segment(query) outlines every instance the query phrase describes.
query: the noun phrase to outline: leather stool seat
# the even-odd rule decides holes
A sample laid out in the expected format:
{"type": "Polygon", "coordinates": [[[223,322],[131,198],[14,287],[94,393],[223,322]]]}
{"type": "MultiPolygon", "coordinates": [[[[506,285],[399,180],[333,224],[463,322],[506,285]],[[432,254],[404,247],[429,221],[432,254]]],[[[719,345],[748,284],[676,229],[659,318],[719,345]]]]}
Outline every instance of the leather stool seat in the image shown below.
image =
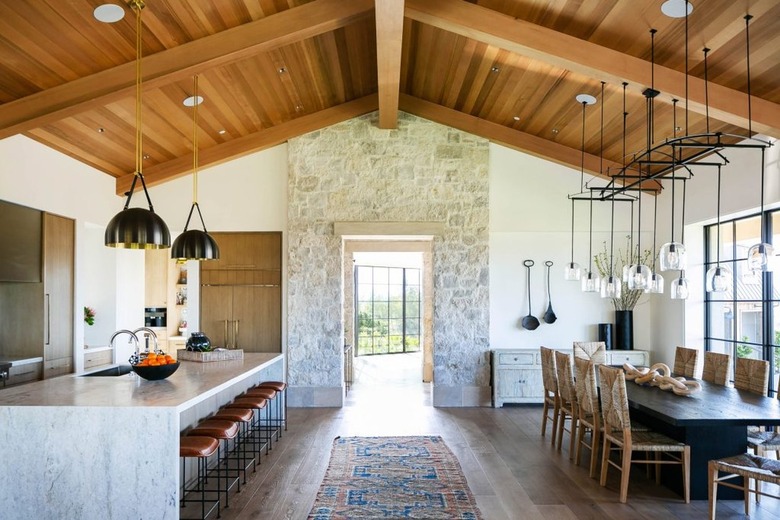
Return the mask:
{"type": "Polygon", "coordinates": [[[267,388],[259,388],[255,387],[248,390],[244,395],[262,397],[266,399],[273,399],[277,396],[277,391],[273,389],[267,388]]]}
{"type": "Polygon", "coordinates": [[[212,416],[213,419],[228,420],[246,423],[251,421],[254,415],[253,410],[248,408],[226,408],[218,411],[212,416]]]}
{"type": "Polygon", "coordinates": [[[277,398],[283,402],[283,409],[277,404],[277,412],[275,421],[279,427],[278,432],[278,438],[281,438],[282,434],[282,430],[281,425],[284,424],[284,430],[287,431],[287,420],[288,416],[287,407],[287,386],[286,382],[280,381],[264,381],[257,385],[254,389],[270,389],[274,390],[278,393],[277,398]]]}
{"type": "Polygon", "coordinates": [[[237,408],[244,408],[263,409],[267,404],[267,399],[262,397],[256,396],[252,396],[244,395],[236,398],[233,402],[224,406],[228,409],[237,408]]]}
{"type": "Polygon", "coordinates": [[[207,419],[202,421],[187,434],[190,436],[203,436],[212,437],[216,439],[232,439],[238,434],[239,430],[238,424],[235,421],[222,419],[207,419]]]}
{"type": "Polygon", "coordinates": [[[214,454],[218,450],[219,443],[215,438],[208,436],[199,436],[189,435],[180,438],[180,457],[197,457],[199,458],[208,457],[214,454]]]}
{"type": "Polygon", "coordinates": [[[254,388],[269,388],[277,391],[278,392],[282,392],[287,388],[287,384],[285,382],[275,381],[267,381],[259,384],[254,388]]]}

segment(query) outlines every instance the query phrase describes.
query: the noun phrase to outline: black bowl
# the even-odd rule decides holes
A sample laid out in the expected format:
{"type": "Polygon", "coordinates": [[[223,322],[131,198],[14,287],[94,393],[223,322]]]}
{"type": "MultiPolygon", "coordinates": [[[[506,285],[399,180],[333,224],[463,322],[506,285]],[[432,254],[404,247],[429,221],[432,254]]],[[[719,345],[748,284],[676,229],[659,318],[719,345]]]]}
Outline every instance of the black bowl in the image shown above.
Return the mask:
{"type": "Polygon", "coordinates": [[[166,378],[173,374],[179,367],[180,363],[176,362],[177,363],[155,366],[142,366],[132,365],[133,371],[146,380],[161,380],[166,378]]]}

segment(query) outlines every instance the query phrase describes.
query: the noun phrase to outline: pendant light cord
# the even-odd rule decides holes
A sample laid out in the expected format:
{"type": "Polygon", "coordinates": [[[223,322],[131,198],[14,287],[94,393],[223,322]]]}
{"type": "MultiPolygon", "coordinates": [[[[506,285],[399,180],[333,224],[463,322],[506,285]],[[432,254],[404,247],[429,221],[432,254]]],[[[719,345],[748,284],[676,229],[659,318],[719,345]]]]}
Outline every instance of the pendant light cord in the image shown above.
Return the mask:
{"type": "Polygon", "coordinates": [[[688,7],[686,3],[685,16],[685,25],[684,29],[685,35],[685,104],[685,135],[690,135],[689,128],[689,49],[689,35],[688,12],[688,7]]]}
{"type": "Polygon", "coordinates": [[[571,197],[571,260],[570,264],[574,264],[574,237],[575,215],[575,200],[571,197]]]}
{"type": "Polygon", "coordinates": [[[136,175],[142,174],[142,159],[143,155],[142,148],[142,133],[141,129],[142,121],[141,103],[142,85],[142,72],[141,68],[142,54],[142,42],[141,33],[142,27],[141,12],[144,5],[137,3],[133,3],[132,6],[136,11],[136,65],[135,69],[136,75],[135,93],[136,95],[135,116],[136,122],[135,136],[136,144],[136,175]]]}
{"type": "Polygon", "coordinates": [[[198,82],[198,77],[197,73],[194,77],[194,88],[193,127],[193,204],[197,204],[198,184],[198,166],[199,160],[198,131],[198,107],[199,103],[198,82]]]}
{"type": "MultiPolygon", "coordinates": [[[[674,174],[676,167],[675,160],[676,162],[676,150],[673,146],[672,153],[672,175],[671,198],[671,238],[670,242],[674,244],[675,230],[675,202],[676,198],[675,193],[675,186],[676,184],[674,174]]],[[[677,106],[678,100],[673,98],[673,135],[676,139],[677,119],[677,106]]],[[[654,250],[655,248],[655,238],[654,240],[654,250]]]]}
{"type": "MultiPolygon", "coordinates": [[[[708,47],[703,48],[704,58],[704,70],[705,104],[706,132],[708,135],[710,132],[710,123],[708,95],[708,61],[707,57],[710,50],[708,47]]],[[[708,139],[709,141],[709,134],[708,139]]]]}
{"type": "MultiPolygon", "coordinates": [[[[746,57],[747,79],[748,112],[748,137],[752,138],[753,134],[752,129],[752,106],[751,89],[750,56],[749,22],[753,16],[748,14],[744,17],[745,21],[746,45],[746,57]]],[[[763,202],[763,190],[762,192],[762,204],[763,202]]],[[[762,181],[762,191],[763,189],[763,179],[762,181]]]]}
{"type": "Polygon", "coordinates": [[[720,267],[720,236],[721,232],[720,227],[721,197],[721,166],[720,164],[716,167],[718,168],[717,183],[717,247],[716,262],[718,267],[720,267]]]}
{"type": "MultiPolygon", "coordinates": [[[[623,183],[624,189],[627,183],[626,180],[626,143],[627,121],[628,112],[626,110],[626,89],[628,85],[627,81],[622,83],[623,89],[623,118],[622,153],[622,163],[623,183]]],[[[630,229],[628,249],[628,262],[631,263],[630,259],[633,258],[633,240],[634,226],[633,199],[630,204],[630,229]]]]}
{"type": "Polygon", "coordinates": [[[584,101],[582,103],[582,125],[581,148],[581,177],[580,192],[584,192],[584,167],[585,153],[584,149],[585,145],[585,109],[588,102],[584,101]]]}

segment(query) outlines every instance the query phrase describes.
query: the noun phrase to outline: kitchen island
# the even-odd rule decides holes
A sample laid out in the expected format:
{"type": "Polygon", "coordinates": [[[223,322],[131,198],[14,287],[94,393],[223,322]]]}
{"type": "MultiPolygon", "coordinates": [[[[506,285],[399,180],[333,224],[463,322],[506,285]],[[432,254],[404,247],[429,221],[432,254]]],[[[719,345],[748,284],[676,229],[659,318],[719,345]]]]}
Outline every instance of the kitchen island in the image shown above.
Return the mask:
{"type": "Polygon", "coordinates": [[[0,503],[4,504],[3,518],[80,519],[176,519],[179,515],[179,434],[250,387],[264,380],[284,380],[283,354],[244,353],[244,359],[205,363],[183,362],[175,374],[162,381],[145,381],[133,373],[114,377],[65,376],[0,390],[0,457],[5,471],[0,472],[0,503]]]}

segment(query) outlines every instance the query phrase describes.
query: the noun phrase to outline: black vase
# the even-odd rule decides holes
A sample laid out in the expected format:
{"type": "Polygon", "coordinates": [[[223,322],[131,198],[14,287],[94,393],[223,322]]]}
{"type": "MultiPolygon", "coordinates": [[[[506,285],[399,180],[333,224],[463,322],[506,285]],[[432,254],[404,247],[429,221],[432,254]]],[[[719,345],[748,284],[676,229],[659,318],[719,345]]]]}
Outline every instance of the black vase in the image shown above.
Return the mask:
{"type": "Polygon", "coordinates": [[[193,332],[186,342],[186,350],[191,351],[202,352],[210,350],[211,344],[210,340],[204,333],[200,332],[193,332]]]}
{"type": "Polygon", "coordinates": [[[621,311],[615,311],[614,348],[618,350],[633,350],[633,310],[623,310],[621,311]]]}
{"type": "Polygon", "coordinates": [[[613,350],[613,324],[609,323],[598,323],[598,341],[605,343],[606,350],[613,350]]]}

